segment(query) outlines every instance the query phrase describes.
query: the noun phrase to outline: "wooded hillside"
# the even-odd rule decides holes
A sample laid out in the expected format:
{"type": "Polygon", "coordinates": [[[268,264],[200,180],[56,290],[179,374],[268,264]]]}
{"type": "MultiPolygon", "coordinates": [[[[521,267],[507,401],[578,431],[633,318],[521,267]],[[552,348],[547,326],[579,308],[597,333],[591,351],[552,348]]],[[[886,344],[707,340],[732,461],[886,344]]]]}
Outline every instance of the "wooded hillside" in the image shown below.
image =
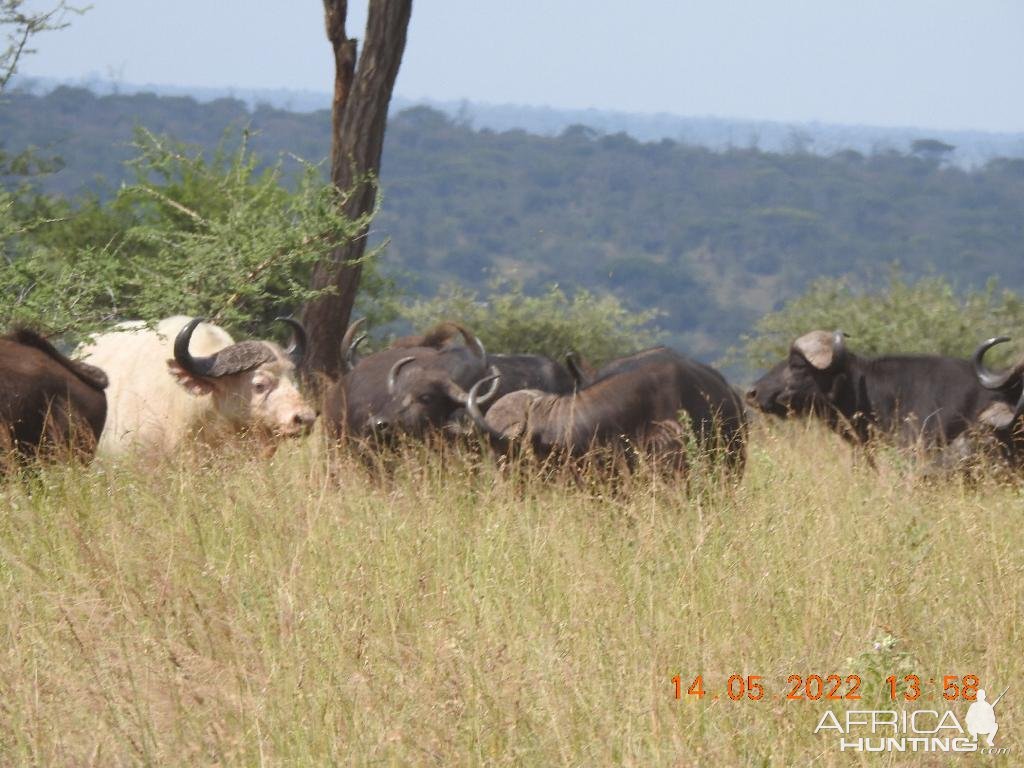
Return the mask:
{"type": "MultiPolygon", "coordinates": [[[[717,152],[669,141],[642,143],[621,134],[604,136],[577,126],[554,138],[511,132],[477,131],[428,108],[415,108],[393,118],[388,131],[382,173],[384,204],[374,226],[374,240],[389,239],[384,265],[412,292],[427,295],[451,280],[481,289],[495,276],[521,281],[531,292],[555,281],[570,292],[577,287],[614,292],[636,308],[658,308],[671,342],[710,360],[719,357],[761,314],[802,291],[813,277],[851,273],[871,283],[885,278],[894,260],[911,277],[934,271],[949,276],[959,287],[977,286],[994,276],[1004,288],[1024,289],[1024,160],[995,160],[973,173],[946,166],[940,156],[844,152],[830,157],[770,154],[749,148],[717,152]]],[[[228,127],[250,127],[253,145],[269,162],[285,152],[316,160],[329,153],[329,114],[295,114],[264,107],[249,113],[242,102],[224,99],[203,105],[191,99],[142,95],[98,97],[82,89],[60,88],[45,97],[13,93],[0,106],[0,133],[5,151],[33,145],[62,158],[65,167],[42,182],[46,191],[72,195],[115,188],[125,174],[132,128],[137,124],[191,143],[214,147],[228,127]]]]}

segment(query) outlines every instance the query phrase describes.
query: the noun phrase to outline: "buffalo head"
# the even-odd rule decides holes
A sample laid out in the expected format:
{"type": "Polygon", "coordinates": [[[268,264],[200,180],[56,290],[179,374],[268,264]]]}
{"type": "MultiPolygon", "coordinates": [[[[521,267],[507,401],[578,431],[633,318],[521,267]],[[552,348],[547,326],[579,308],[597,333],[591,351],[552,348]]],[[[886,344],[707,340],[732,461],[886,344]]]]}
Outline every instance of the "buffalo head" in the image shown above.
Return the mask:
{"type": "Polygon", "coordinates": [[[276,318],[292,327],[292,341],[286,350],[271,341],[245,341],[233,344],[208,356],[195,356],[190,353],[189,346],[193,333],[203,319],[195,318],[182,328],[175,339],[173,359],[166,361],[171,374],[192,396],[211,395],[218,413],[229,421],[244,427],[279,436],[296,436],[309,433],[317,416],[298,390],[295,380],[295,371],[303,362],[306,346],[306,334],[301,324],[291,318],[276,318]]]}
{"type": "Polygon", "coordinates": [[[992,372],[984,365],[984,355],[994,346],[1009,341],[1009,337],[1001,336],[989,339],[980,345],[975,352],[972,358],[977,380],[985,389],[999,393],[1003,397],[985,412],[983,421],[999,430],[1011,429],[1024,413],[1024,362],[999,373],[992,372]],[[1014,409],[1009,406],[1013,397],[1017,398],[1014,409]]]}
{"type": "MultiPolygon", "coordinates": [[[[421,435],[431,430],[443,427],[451,422],[455,413],[466,406],[468,402],[466,387],[488,370],[486,353],[480,340],[468,330],[460,327],[467,346],[438,350],[433,348],[415,347],[407,349],[413,354],[405,354],[393,362],[386,376],[387,399],[380,411],[374,414],[372,425],[374,430],[394,431],[414,435],[421,435]]],[[[485,402],[493,397],[497,389],[497,381],[488,392],[480,396],[479,401],[485,402]]],[[[496,373],[492,365],[491,372],[496,373]]]]}
{"type": "Polygon", "coordinates": [[[778,363],[754,383],[746,395],[748,402],[764,412],[784,417],[790,414],[824,413],[834,403],[837,380],[844,375],[848,355],[845,344],[844,335],[841,331],[829,332],[819,330],[805,334],[793,342],[787,359],[778,363]]]}
{"type": "MultiPolygon", "coordinates": [[[[389,348],[360,358],[345,377],[344,431],[354,437],[373,435],[379,439],[399,433],[418,435],[448,425],[457,411],[465,406],[467,398],[466,389],[486,372],[488,363],[483,345],[471,331],[455,323],[443,323],[424,335],[402,339],[389,348]],[[454,346],[450,342],[460,335],[465,346],[454,346]]],[[[340,422],[335,432],[341,434],[340,422]]]]}

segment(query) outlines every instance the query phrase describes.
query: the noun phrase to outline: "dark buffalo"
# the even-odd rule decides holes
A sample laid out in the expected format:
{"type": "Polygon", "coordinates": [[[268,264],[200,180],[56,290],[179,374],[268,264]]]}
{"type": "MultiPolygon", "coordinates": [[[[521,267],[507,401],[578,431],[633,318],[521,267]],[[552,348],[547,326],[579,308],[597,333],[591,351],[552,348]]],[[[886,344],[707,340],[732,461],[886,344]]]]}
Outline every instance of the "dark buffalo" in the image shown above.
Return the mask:
{"type": "Polygon", "coordinates": [[[554,394],[566,394],[575,391],[578,385],[577,379],[567,367],[552,359],[541,355],[489,354],[487,358],[488,368],[493,369],[500,375],[500,381],[494,398],[523,389],[535,389],[554,394]]]}
{"type": "Polygon", "coordinates": [[[366,334],[360,332],[366,318],[359,318],[350,324],[341,342],[342,374],[325,392],[323,410],[328,437],[337,440],[349,434],[355,438],[372,432],[370,417],[384,409],[387,399],[387,371],[400,358],[413,355],[421,348],[440,350],[448,346],[459,333],[459,328],[453,323],[442,323],[424,334],[399,338],[392,343],[388,350],[369,356],[364,364],[357,357],[357,349],[366,338],[366,334]],[[358,367],[359,373],[355,375],[355,387],[351,399],[349,391],[353,380],[353,373],[358,367]],[[352,402],[352,429],[349,429],[349,406],[350,398],[352,402]],[[402,350],[401,354],[396,354],[396,350],[402,350]]]}
{"type": "Polygon", "coordinates": [[[984,420],[987,425],[994,428],[999,439],[1006,449],[1013,452],[1020,459],[1021,448],[1019,435],[1013,434],[1019,430],[1020,418],[1024,413],[1024,361],[1019,362],[1004,372],[996,373],[989,371],[984,364],[984,357],[988,350],[996,345],[1010,340],[1007,336],[991,338],[979,346],[972,359],[978,383],[996,399],[996,404],[988,408],[984,420]],[[1008,403],[1014,403],[1012,411],[1008,403]]]}
{"type": "Polygon", "coordinates": [[[342,373],[339,378],[328,386],[323,395],[322,408],[325,428],[329,439],[338,440],[345,436],[347,423],[348,379],[356,364],[355,354],[358,346],[366,338],[366,334],[359,334],[360,327],[365,322],[365,318],[359,318],[349,325],[341,343],[342,373]]]}
{"type": "Polygon", "coordinates": [[[69,451],[80,456],[91,456],[103,430],[107,408],[105,389],[108,383],[105,373],[100,369],[79,361],[70,360],[39,335],[27,329],[18,329],[0,339],[0,441],[5,449],[14,449],[21,457],[30,457],[38,454],[69,451]]]}
{"type": "MultiPolygon", "coordinates": [[[[902,446],[921,442],[927,447],[948,445],[976,425],[1004,431],[1016,417],[1006,391],[1020,386],[1011,383],[992,388],[982,386],[970,361],[934,355],[895,355],[864,359],[848,351],[842,332],[813,331],[798,338],[792,345],[788,359],[777,364],[755,383],[746,395],[749,402],[763,412],[780,416],[813,414],[852,443],[865,444],[878,432],[893,436],[902,446]]],[[[978,350],[977,359],[991,346],[994,340],[978,350]]]]}
{"type": "Polygon", "coordinates": [[[591,384],[575,393],[557,395],[533,389],[513,392],[496,401],[485,416],[477,406],[476,393],[491,377],[486,377],[471,388],[468,409],[474,421],[499,450],[515,444],[529,445],[536,455],[543,457],[553,454],[571,457],[585,456],[593,447],[631,448],[666,459],[672,468],[683,471],[688,463],[691,439],[701,451],[724,457],[729,466],[742,470],[745,453],[745,421],[743,403],[725,379],[716,370],[661,346],[614,361],[597,372],[591,384]]]}
{"type": "Polygon", "coordinates": [[[351,437],[379,436],[401,433],[420,435],[431,429],[444,426],[455,410],[465,404],[467,388],[487,371],[487,356],[482,344],[472,332],[456,324],[445,324],[445,328],[420,338],[436,346],[420,346],[403,339],[403,346],[389,348],[358,360],[329,393],[325,409],[330,416],[343,423],[332,428],[334,435],[345,431],[351,437]],[[465,346],[450,345],[449,326],[465,340],[465,346]],[[344,402],[344,419],[338,419],[344,402]]]}
{"type": "Polygon", "coordinates": [[[533,388],[560,393],[573,391],[577,382],[566,367],[546,357],[535,355],[487,354],[478,338],[462,325],[445,322],[425,334],[398,339],[390,348],[357,361],[351,352],[362,337],[356,337],[350,328],[343,343],[343,355],[347,361],[345,377],[333,386],[326,397],[325,414],[331,437],[340,437],[346,427],[350,436],[361,437],[371,434],[396,433],[419,435],[438,428],[453,426],[457,416],[466,405],[468,387],[488,371],[501,375],[501,382],[480,399],[481,405],[511,391],[524,388],[533,388]],[[463,347],[453,344],[460,336],[464,342],[463,347]]]}

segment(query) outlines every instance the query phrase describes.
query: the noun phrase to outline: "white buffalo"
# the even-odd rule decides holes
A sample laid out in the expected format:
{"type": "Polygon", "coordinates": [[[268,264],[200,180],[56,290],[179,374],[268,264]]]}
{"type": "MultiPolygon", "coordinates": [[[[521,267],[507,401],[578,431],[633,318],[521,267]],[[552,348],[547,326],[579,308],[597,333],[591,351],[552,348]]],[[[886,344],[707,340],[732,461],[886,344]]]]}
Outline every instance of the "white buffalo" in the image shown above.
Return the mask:
{"type": "Polygon", "coordinates": [[[107,372],[110,382],[107,392],[108,413],[97,453],[113,457],[130,453],[165,455],[186,440],[196,439],[214,444],[235,433],[253,433],[268,441],[309,433],[317,415],[296,387],[295,372],[303,357],[307,340],[302,326],[292,319],[278,318],[292,326],[293,338],[287,350],[268,340],[235,342],[224,329],[196,318],[177,316],[161,320],[153,330],[141,322],[122,323],[78,351],[78,356],[107,372]]]}

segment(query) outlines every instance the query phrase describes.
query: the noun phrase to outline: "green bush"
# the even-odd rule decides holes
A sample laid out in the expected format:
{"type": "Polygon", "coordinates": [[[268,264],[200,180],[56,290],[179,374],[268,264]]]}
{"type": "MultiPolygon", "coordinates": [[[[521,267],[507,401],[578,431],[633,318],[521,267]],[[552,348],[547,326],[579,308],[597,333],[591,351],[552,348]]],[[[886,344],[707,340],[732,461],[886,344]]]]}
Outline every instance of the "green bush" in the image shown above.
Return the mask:
{"type": "Polygon", "coordinates": [[[661,333],[651,324],[658,314],[654,311],[633,312],[611,295],[598,296],[585,291],[578,291],[570,298],[559,286],[552,286],[541,296],[527,296],[519,284],[494,283],[488,296],[483,299],[465,288],[449,286],[435,299],[416,302],[400,313],[418,329],[424,329],[444,320],[463,322],[478,335],[489,350],[510,353],[526,353],[543,354],[559,360],[568,350],[575,350],[589,362],[596,365],[654,344],[661,333]]]}
{"type": "MultiPolygon", "coordinates": [[[[209,161],[201,153],[141,129],[136,134],[135,183],[122,187],[108,203],[88,198],[74,208],[62,201],[37,195],[6,204],[1,232],[7,265],[0,275],[0,327],[21,322],[56,332],[91,332],[125,319],[155,320],[171,314],[203,315],[227,327],[252,332],[264,331],[276,315],[290,313],[315,295],[308,289],[312,265],[331,249],[357,234],[367,221],[349,221],[338,210],[338,192],[323,180],[318,168],[305,162],[293,186],[285,183],[281,162],[260,172],[258,158],[248,149],[246,133],[232,152],[221,146],[209,161]]],[[[365,286],[362,310],[379,322],[390,318],[374,299],[388,293],[391,287],[377,275],[372,262],[364,265],[365,286]]]]}
{"type": "Polygon", "coordinates": [[[981,341],[996,335],[1013,335],[1024,323],[1024,304],[1015,293],[997,290],[993,281],[983,290],[959,295],[944,277],[929,277],[910,283],[894,272],[886,289],[874,293],[856,290],[849,279],[822,278],[814,282],[805,294],[786,303],[781,310],[764,315],[756,324],[752,333],[744,336],[742,346],[731,351],[730,362],[743,362],[753,371],[762,370],[785,357],[793,340],[808,331],[841,329],[848,334],[850,347],[865,356],[893,353],[939,354],[962,357],[969,356],[981,341]]]}

